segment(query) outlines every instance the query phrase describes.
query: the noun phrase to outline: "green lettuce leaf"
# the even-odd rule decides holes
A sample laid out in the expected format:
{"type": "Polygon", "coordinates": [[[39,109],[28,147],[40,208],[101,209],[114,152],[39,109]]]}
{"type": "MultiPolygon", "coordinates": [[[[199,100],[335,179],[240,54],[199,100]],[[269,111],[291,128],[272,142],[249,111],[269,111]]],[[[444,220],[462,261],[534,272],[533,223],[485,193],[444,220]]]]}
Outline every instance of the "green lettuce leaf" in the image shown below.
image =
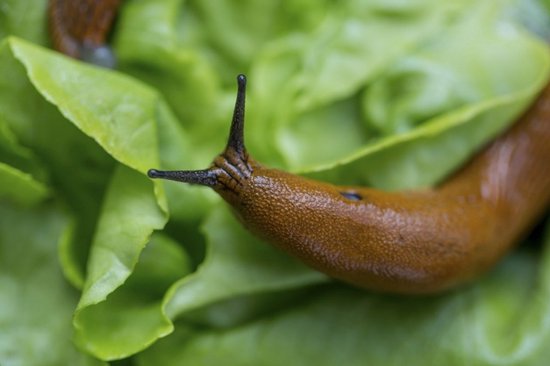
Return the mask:
{"type": "Polygon", "coordinates": [[[103,360],[127,359],[128,364],[150,365],[251,364],[266,365],[295,364],[540,364],[546,361],[548,336],[548,234],[541,259],[537,245],[516,251],[488,275],[471,285],[431,298],[390,297],[357,290],[335,283],[247,233],[213,191],[170,182],[150,181],[144,174],[148,168],[203,169],[224,146],[235,97],[235,73],[246,73],[249,79],[246,140],[248,149],[259,161],[336,183],[368,184],[390,190],[436,184],[513,121],[525,109],[549,78],[550,58],[548,47],[522,26],[543,35],[550,34],[546,5],[529,0],[454,1],[419,0],[333,1],[306,0],[228,1],[138,0],[123,2],[112,40],[118,59],[118,70],[99,69],[48,51],[45,16],[46,0],[6,0],[0,6],[0,229],[2,251],[0,273],[1,320],[0,364],[39,364],[35,354],[23,352],[25,345],[60,351],[43,359],[45,364],[95,364],[89,353],[103,360]],[[54,250],[49,252],[42,277],[21,275],[25,259],[42,258],[45,245],[54,250]],[[25,317],[34,321],[16,323],[14,304],[25,302],[25,317]],[[48,328],[34,319],[48,319],[61,325],[48,328]],[[78,351],[69,344],[71,330],[78,351]],[[31,244],[15,248],[13,241],[31,244]],[[48,307],[34,305],[47,300],[48,307]]]}
{"type": "Polygon", "coordinates": [[[78,344],[87,351],[103,359],[121,358],[140,350],[155,339],[168,333],[172,330],[171,322],[163,316],[161,309],[148,309],[149,303],[141,304],[140,297],[132,304],[121,290],[111,294],[124,283],[135,269],[141,251],[148,242],[153,230],[162,228],[165,222],[165,217],[154,198],[152,184],[143,176],[121,165],[115,172],[106,195],[91,250],[88,266],[87,276],[82,295],[75,314],[74,322],[78,344]],[[127,308],[129,312],[117,312],[125,316],[118,317],[117,322],[113,322],[113,313],[120,307],[127,308]],[[126,317],[139,319],[137,324],[132,320],[125,321],[126,317]],[[124,343],[117,339],[123,334],[124,343]],[[113,339],[105,336],[110,333],[113,339]],[[148,311],[140,314],[139,310],[148,311]],[[104,303],[110,294],[109,301],[104,303]],[[131,325],[134,329],[126,329],[131,325]]]}
{"type": "MultiPolygon", "coordinates": [[[[8,133],[14,134],[11,145],[21,146],[24,151],[16,154],[25,161],[16,161],[8,157],[6,161],[41,181],[51,185],[58,199],[69,207],[74,217],[70,234],[66,241],[63,268],[65,274],[76,287],[82,286],[89,247],[100,206],[101,197],[108,181],[114,161],[93,141],[69,124],[56,107],[51,105],[36,89],[29,79],[26,71],[19,61],[14,57],[13,46],[18,41],[7,39],[0,44],[0,65],[5,76],[0,79],[0,91],[1,109],[0,122],[8,133]]],[[[19,43],[35,49],[38,47],[20,41],[19,43]]],[[[35,59],[38,64],[43,61],[39,54],[35,59]]],[[[51,72],[46,72],[47,78],[51,72]]]]}
{"type": "Polygon", "coordinates": [[[0,162],[0,200],[12,200],[20,204],[33,205],[43,200],[50,193],[47,187],[39,181],[35,180],[32,176],[6,164],[0,162]]]}
{"type": "Polygon", "coordinates": [[[49,43],[47,33],[43,31],[46,27],[46,19],[45,14],[47,6],[47,1],[37,1],[3,0],[0,6],[0,40],[10,35],[24,38],[39,44],[45,44],[49,43]]]}
{"type": "MultiPolygon", "coordinates": [[[[540,89],[544,86],[550,72],[547,46],[526,34],[518,25],[501,23],[506,2],[482,2],[470,6],[466,14],[445,28],[442,34],[414,52],[402,57],[364,90],[361,105],[365,114],[364,122],[368,131],[372,131],[373,138],[347,156],[331,153],[333,161],[325,162],[315,157],[318,148],[311,148],[304,144],[291,150],[299,161],[313,161],[306,170],[314,171],[311,176],[347,184],[355,182],[393,190],[432,185],[462,163],[477,149],[504,129],[521,113],[540,89]],[[302,157],[301,148],[312,156],[302,157]],[[503,80],[503,74],[512,75],[503,80]]],[[[332,123],[332,127],[319,128],[329,141],[336,139],[343,145],[350,140],[338,137],[338,124],[332,123]]],[[[292,141],[311,141],[312,145],[321,139],[306,127],[308,136],[291,137],[292,141]]]]}
{"type": "Polygon", "coordinates": [[[300,263],[261,241],[250,234],[233,218],[226,208],[213,211],[203,224],[202,230],[206,236],[209,250],[204,261],[195,273],[183,279],[171,289],[170,300],[167,304],[167,311],[172,318],[198,308],[228,299],[245,295],[303,286],[326,281],[326,277],[305,267],[300,263]]]}
{"type": "Polygon", "coordinates": [[[169,334],[173,329],[172,323],[165,314],[164,294],[171,284],[189,272],[189,259],[179,244],[167,237],[156,233],[143,251],[133,272],[126,282],[104,301],[94,306],[87,307],[79,311],[74,321],[76,329],[75,340],[78,345],[103,359],[119,359],[135,353],[145,348],[162,336],[169,334]]]}
{"type": "Polygon", "coordinates": [[[106,365],[78,351],[71,340],[72,332],[71,320],[74,308],[78,300],[78,293],[65,281],[58,262],[58,243],[62,238],[68,223],[67,217],[56,205],[44,204],[36,206],[20,206],[8,203],[0,198],[0,330],[0,364],[5,365],[49,366],[66,365],[106,365]]]}
{"type": "Polygon", "coordinates": [[[382,296],[340,286],[322,287],[306,301],[299,303],[291,309],[230,329],[202,329],[182,325],[173,336],[159,342],[138,357],[139,365],[241,365],[246,364],[263,365],[363,365],[367,364],[400,365],[404,364],[435,365],[447,364],[452,365],[529,365],[544,364],[549,356],[550,331],[548,317],[550,310],[550,223],[546,228],[543,252],[540,256],[537,248],[524,248],[508,258],[487,276],[474,284],[445,295],[421,298],[382,296]]]}

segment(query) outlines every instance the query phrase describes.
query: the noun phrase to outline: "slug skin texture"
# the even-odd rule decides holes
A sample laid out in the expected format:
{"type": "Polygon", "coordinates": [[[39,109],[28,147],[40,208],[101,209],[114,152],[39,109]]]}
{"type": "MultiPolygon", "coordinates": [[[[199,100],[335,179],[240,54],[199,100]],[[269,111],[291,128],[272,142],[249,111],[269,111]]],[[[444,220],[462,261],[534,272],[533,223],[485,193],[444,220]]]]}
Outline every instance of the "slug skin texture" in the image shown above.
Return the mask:
{"type": "Polygon", "coordinates": [[[214,161],[210,168],[197,171],[149,171],[149,176],[212,187],[232,207],[244,226],[256,235],[298,258],[310,266],[333,277],[360,287],[386,292],[405,293],[429,293],[441,291],[465,282],[488,270],[516,243],[525,235],[548,206],[550,199],[550,88],[546,88],[527,112],[512,128],[494,141],[439,187],[429,191],[388,192],[362,187],[343,187],[317,181],[262,166],[247,154],[243,139],[246,77],[238,75],[239,89],[227,147],[214,161]]]}

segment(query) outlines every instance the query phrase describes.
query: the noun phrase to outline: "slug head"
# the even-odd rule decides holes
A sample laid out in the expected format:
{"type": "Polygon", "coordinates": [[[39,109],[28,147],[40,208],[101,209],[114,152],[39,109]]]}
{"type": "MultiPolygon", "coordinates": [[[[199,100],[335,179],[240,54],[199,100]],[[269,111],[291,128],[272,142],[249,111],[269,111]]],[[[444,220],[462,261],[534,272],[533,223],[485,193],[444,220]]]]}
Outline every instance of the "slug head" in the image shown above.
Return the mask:
{"type": "Polygon", "coordinates": [[[147,175],[151,178],[158,178],[211,187],[227,201],[231,204],[235,203],[242,188],[246,180],[251,176],[253,169],[257,164],[250,159],[246,150],[244,143],[244,123],[246,88],[246,76],[241,74],[237,76],[238,91],[231,125],[229,135],[225,149],[222,153],[215,158],[212,164],[208,169],[199,170],[161,171],[163,170],[150,169],[147,175]]]}

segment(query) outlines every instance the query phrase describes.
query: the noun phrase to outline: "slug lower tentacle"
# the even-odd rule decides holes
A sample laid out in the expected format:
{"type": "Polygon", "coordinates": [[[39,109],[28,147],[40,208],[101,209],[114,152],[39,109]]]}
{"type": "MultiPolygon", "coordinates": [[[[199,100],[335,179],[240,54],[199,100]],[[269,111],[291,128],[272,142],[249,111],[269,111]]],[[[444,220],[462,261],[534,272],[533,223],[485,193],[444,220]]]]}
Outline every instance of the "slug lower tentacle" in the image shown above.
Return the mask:
{"type": "Polygon", "coordinates": [[[116,62],[115,57],[110,47],[106,45],[107,38],[116,16],[121,0],[49,0],[48,8],[49,28],[54,48],[59,51],[69,56],[101,66],[112,68],[116,62]]]}
{"type": "Polygon", "coordinates": [[[247,155],[243,138],[246,78],[238,75],[238,94],[228,142],[224,152],[217,157],[209,169],[197,171],[149,171],[149,176],[211,187],[232,206],[243,223],[249,230],[322,272],[357,286],[388,292],[405,293],[428,293],[444,290],[469,280],[488,269],[516,243],[548,206],[550,198],[550,87],[546,88],[532,107],[510,130],[501,136],[446,182],[434,190],[390,193],[363,187],[343,187],[308,179],[278,170],[266,168],[247,155]]]}

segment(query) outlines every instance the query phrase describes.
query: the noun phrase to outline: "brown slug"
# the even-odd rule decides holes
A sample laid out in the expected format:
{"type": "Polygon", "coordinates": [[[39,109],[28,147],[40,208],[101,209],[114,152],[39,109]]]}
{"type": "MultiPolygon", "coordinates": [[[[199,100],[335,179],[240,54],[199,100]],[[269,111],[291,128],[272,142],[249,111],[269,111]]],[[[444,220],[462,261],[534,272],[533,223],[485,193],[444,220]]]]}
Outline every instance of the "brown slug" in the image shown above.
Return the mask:
{"type": "Polygon", "coordinates": [[[116,61],[111,48],[106,45],[107,38],[122,0],[49,0],[48,9],[49,30],[54,48],[59,51],[69,56],[101,66],[112,68],[116,61]]]}
{"type": "Polygon", "coordinates": [[[243,138],[246,77],[239,74],[237,98],[226,148],[213,162],[209,169],[194,171],[169,171],[149,170],[148,176],[211,187],[231,206],[246,228],[255,234],[303,261],[310,266],[333,277],[360,287],[394,293],[429,293],[444,290],[465,282],[487,270],[526,233],[550,203],[550,86],[545,89],[531,108],[512,128],[489,145],[464,167],[436,189],[426,191],[388,192],[362,187],[335,186],[262,166],[247,154],[243,138]]]}

